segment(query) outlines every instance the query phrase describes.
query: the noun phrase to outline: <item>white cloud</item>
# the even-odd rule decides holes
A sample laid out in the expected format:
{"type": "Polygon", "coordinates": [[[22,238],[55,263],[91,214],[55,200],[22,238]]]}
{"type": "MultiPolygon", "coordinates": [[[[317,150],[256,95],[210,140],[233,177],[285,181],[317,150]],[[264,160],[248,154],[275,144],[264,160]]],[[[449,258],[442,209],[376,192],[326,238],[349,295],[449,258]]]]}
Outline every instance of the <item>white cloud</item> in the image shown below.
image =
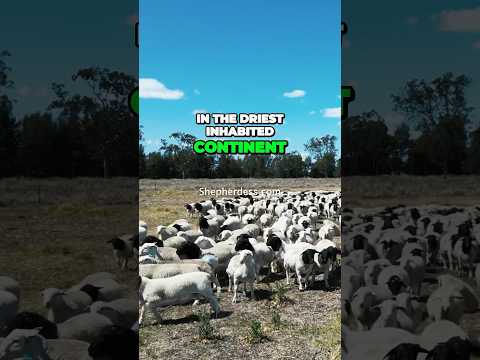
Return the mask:
{"type": "Polygon", "coordinates": [[[323,117],[332,118],[340,118],[341,116],[341,107],[336,107],[334,108],[326,108],[322,110],[322,113],[323,117]]]}
{"type": "Polygon", "coordinates": [[[195,95],[200,95],[200,91],[198,89],[194,89],[193,91],[195,95]]]}
{"type": "Polygon", "coordinates": [[[313,110],[309,112],[309,115],[313,115],[316,114],[316,111],[313,110]]]}
{"type": "Polygon", "coordinates": [[[205,109],[196,109],[192,111],[192,114],[195,115],[199,113],[207,113],[209,112],[205,109]]]}
{"type": "Polygon", "coordinates": [[[437,18],[439,22],[439,28],[441,31],[452,32],[480,32],[480,7],[476,7],[478,8],[456,10],[442,11],[437,18]]]}
{"type": "Polygon", "coordinates": [[[306,94],[307,93],[303,90],[297,90],[299,89],[288,92],[284,92],[283,95],[285,97],[291,98],[295,98],[304,97],[306,94]]]}
{"type": "Polygon", "coordinates": [[[173,90],[167,88],[164,84],[157,80],[152,78],[143,78],[139,80],[139,94],[141,98],[147,98],[167,100],[178,100],[184,98],[184,92],[177,89],[173,90]]]}

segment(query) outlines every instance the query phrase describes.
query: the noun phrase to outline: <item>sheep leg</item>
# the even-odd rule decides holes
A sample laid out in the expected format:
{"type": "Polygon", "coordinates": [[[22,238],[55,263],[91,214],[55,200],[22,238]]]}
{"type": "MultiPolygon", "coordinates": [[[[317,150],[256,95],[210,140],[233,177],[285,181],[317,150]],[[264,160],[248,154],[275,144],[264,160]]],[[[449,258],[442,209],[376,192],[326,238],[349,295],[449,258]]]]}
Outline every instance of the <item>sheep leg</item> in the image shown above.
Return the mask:
{"type": "Polygon", "coordinates": [[[140,326],[143,320],[144,312],[144,304],[140,303],[139,306],[139,326],[140,326]]]}
{"type": "Polygon", "coordinates": [[[288,286],[290,283],[290,279],[289,268],[287,267],[285,267],[287,284],[288,286]]]}
{"type": "Polygon", "coordinates": [[[231,292],[232,290],[232,277],[230,276],[228,277],[229,281],[228,288],[228,292],[231,292]]]}
{"type": "Polygon", "coordinates": [[[232,303],[236,303],[237,301],[238,284],[234,279],[233,291],[234,289],[234,294],[232,299],[232,303]]]}
{"type": "Polygon", "coordinates": [[[324,273],[324,278],[325,288],[328,289],[330,288],[329,281],[328,282],[329,275],[329,271],[328,266],[326,270],[324,273]]]}
{"type": "Polygon", "coordinates": [[[218,317],[218,316],[220,312],[220,307],[219,303],[217,299],[214,295],[212,289],[206,289],[206,291],[201,294],[201,295],[207,299],[214,313],[215,318],[218,317]]]}
{"type": "Polygon", "coordinates": [[[297,275],[299,286],[299,290],[302,291],[304,290],[304,287],[302,283],[302,277],[299,271],[297,271],[297,275]]]}
{"type": "Polygon", "coordinates": [[[218,279],[216,275],[213,275],[213,281],[215,285],[217,293],[218,294],[222,293],[221,292],[221,286],[218,279]]]}
{"type": "Polygon", "coordinates": [[[256,300],[255,294],[254,291],[254,287],[255,281],[251,281],[253,282],[250,282],[250,295],[252,300],[256,300]]]}

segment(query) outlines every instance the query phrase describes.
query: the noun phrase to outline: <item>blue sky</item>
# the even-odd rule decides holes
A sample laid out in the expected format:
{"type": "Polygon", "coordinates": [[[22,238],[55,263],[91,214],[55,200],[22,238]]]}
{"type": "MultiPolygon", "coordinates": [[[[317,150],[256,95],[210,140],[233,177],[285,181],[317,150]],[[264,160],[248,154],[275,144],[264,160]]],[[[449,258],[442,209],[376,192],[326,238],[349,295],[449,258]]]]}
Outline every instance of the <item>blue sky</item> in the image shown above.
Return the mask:
{"type": "Polygon", "coordinates": [[[480,6],[478,1],[455,0],[445,1],[428,0],[418,1],[407,0],[400,2],[375,2],[375,8],[366,7],[362,1],[344,0],[342,10],[342,19],[348,23],[349,29],[343,49],[342,58],[342,83],[355,85],[357,98],[350,106],[349,112],[353,114],[374,108],[384,116],[390,128],[394,129],[404,120],[402,116],[393,112],[390,94],[394,93],[410,79],[419,78],[430,80],[446,72],[452,72],[457,75],[464,74],[472,79],[472,83],[467,93],[470,106],[478,108],[471,118],[476,127],[479,119],[480,65],[480,6]]]}
{"type": "Polygon", "coordinates": [[[0,14],[1,51],[6,49],[13,55],[5,60],[12,69],[10,75],[16,86],[9,94],[16,101],[14,112],[18,117],[36,111],[44,111],[53,98],[51,83],[57,82],[66,84],[71,90],[71,76],[79,69],[92,66],[98,66],[125,72],[136,77],[138,73],[138,53],[134,41],[134,24],[138,16],[138,2],[125,2],[120,6],[113,0],[107,1],[85,0],[81,4],[77,3],[56,1],[52,2],[40,2],[20,0],[3,5],[0,14]]]}
{"type": "Polygon", "coordinates": [[[204,127],[195,124],[193,113],[197,110],[205,110],[210,113],[217,112],[286,113],[285,125],[276,125],[276,139],[288,139],[290,144],[288,150],[304,152],[303,144],[311,137],[332,134],[337,136],[340,145],[339,109],[340,72],[340,1],[248,0],[244,1],[196,0],[154,1],[140,0],[140,121],[143,126],[146,152],[158,150],[158,141],[174,132],[183,131],[204,139],[204,127]]]}

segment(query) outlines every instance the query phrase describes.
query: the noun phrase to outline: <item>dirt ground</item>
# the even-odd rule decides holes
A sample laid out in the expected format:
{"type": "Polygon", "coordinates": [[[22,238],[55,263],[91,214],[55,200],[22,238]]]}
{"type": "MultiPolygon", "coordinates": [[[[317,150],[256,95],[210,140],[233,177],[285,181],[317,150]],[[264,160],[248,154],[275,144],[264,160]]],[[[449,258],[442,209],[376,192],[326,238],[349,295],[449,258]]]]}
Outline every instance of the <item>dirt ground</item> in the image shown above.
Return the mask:
{"type": "MultiPolygon", "coordinates": [[[[152,316],[148,317],[146,325],[140,330],[140,360],[147,360],[173,358],[178,359],[322,359],[340,359],[340,302],[339,271],[333,277],[336,287],[332,290],[325,291],[319,276],[312,290],[300,292],[294,284],[287,286],[284,276],[280,275],[262,279],[256,287],[256,300],[251,300],[242,296],[237,304],[231,304],[231,296],[224,287],[219,298],[222,312],[219,318],[210,320],[213,333],[209,340],[200,337],[200,328],[203,323],[197,315],[210,310],[208,305],[204,304],[194,307],[190,305],[171,307],[162,313],[162,325],[157,324],[152,316]],[[261,323],[261,335],[252,336],[252,323],[255,319],[261,323]]],[[[199,188],[219,189],[223,188],[244,189],[319,190],[331,191],[339,190],[340,179],[201,179],[197,180],[140,180],[140,219],[146,221],[151,231],[161,224],[165,225],[177,219],[186,217],[183,205],[188,202],[201,200],[212,196],[201,196],[199,188]]]]}

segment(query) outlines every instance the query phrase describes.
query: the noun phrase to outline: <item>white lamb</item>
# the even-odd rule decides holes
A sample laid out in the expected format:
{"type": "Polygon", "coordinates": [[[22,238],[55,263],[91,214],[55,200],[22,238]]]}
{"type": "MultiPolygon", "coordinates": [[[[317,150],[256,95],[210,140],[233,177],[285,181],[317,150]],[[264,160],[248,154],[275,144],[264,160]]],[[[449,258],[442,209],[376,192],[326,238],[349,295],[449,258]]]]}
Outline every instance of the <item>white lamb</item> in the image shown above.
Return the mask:
{"type": "Polygon", "coordinates": [[[238,286],[240,283],[244,283],[244,293],[246,293],[247,282],[250,286],[250,295],[253,300],[254,298],[254,286],[256,278],[256,269],[255,260],[251,251],[249,250],[241,250],[238,255],[235,255],[230,261],[226,270],[229,278],[229,284],[228,291],[230,292],[232,288],[232,282],[233,286],[234,294],[232,299],[232,303],[236,303],[237,301],[238,286]]]}
{"type": "Polygon", "coordinates": [[[172,305],[184,304],[192,300],[196,300],[202,297],[208,300],[216,316],[220,313],[220,307],[218,301],[214,295],[211,285],[212,278],[211,275],[203,272],[195,272],[175,276],[163,279],[149,279],[145,277],[140,277],[139,296],[140,307],[139,310],[139,324],[143,323],[142,322],[145,310],[153,312],[159,322],[161,321],[160,315],[155,310],[156,307],[164,307],[172,305]]]}

